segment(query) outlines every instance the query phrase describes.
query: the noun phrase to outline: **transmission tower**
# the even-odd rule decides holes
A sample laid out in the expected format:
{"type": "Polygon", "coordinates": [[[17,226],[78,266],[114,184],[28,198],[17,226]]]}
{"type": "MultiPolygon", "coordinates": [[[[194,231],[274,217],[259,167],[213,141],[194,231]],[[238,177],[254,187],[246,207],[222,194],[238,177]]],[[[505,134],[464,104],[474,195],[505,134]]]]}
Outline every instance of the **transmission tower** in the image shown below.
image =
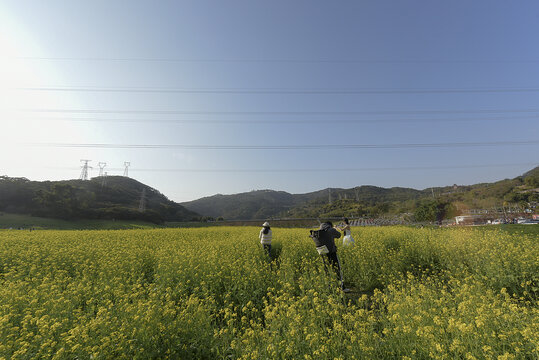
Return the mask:
{"type": "Polygon", "coordinates": [[[107,172],[104,172],[103,176],[100,178],[102,179],[101,186],[104,187],[106,183],[106,179],[108,174],[107,172]]]}
{"type": "Polygon", "coordinates": [[[104,175],[104,169],[106,166],[107,165],[106,162],[99,162],[98,164],[99,170],[100,168],[99,175],[100,177],[104,175]]]}
{"type": "Polygon", "coordinates": [[[88,180],[88,170],[89,168],[92,169],[92,167],[88,166],[88,162],[92,161],[91,160],[81,159],[80,161],[84,163],[81,167],[82,169],[79,179],[82,180],[88,180]]]}
{"type": "Polygon", "coordinates": [[[146,206],[146,188],[143,188],[142,195],[141,193],[141,198],[139,204],[139,211],[141,212],[145,212],[146,206]]]}
{"type": "Polygon", "coordinates": [[[128,169],[130,165],[130,162],[124,162],[124,167],[125,167],[123,176],[128,177],[129,177],[128,174],[128,169]]]}

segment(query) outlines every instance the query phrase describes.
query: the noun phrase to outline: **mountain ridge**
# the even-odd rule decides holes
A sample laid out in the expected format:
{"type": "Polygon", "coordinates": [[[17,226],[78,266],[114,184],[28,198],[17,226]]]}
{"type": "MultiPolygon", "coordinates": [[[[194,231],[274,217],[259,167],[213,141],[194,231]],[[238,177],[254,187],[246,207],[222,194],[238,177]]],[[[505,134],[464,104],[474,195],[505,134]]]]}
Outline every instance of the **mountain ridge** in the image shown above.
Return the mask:
{"type": "Polygon", "coordinates": [[[231,220],[269,219],[276,217],[307,217],[352,215],[357,216],[378,216],[389,213],[411,213],[422,203],[433,197],[457,204],[462,208],[488,207],[502,205],[507,202],[516,204],[528,201],[537,201],[537,191],[530,191],[539,186],[539,167],[536,167],[513,179],[506,179],[490,183],[482,183],[470,185],[456,185],[437,187],[431,187],[421,190],[403,187],[384,188],[372,185],[365,185],[347,189],[341,188],[327,188],[307,193],[295,194],[282,191],[266,189],[227,195],[218,194],[180,203],[188,209],[215,218],[220,217],[231,220]]]}
{"type": "Polygon", "coordinates": [[[17,214],[23,214],[68,220],[73,219],[105,219],[128,220],[141,220],[159,223],[166,221],[188,221],[201,216],[170,200],[157,190],[134,179],[120,176],[95,177],[89,180],[34,181],[23,178],[13,178],[6,176],[0,176],[0,211],[17,214]]]}
{"type": "Polygon", "coordinates": [[[327,188],[307,193],[295,194],[277,190],[266,189],[234,194],[216,194],[188,202],[176,203],[155,189],[131,178],[119,176],[97,177],[89,180],[31,181],[25,178],[13,178],[0,175],[0,212],[66,219],[96,219],[143,220],[158,223],[166,221],[188,221],[212,218],[223,218],[227,220],[245,220],[260,219],[330,217],[338,216],[371,217],[412,213],[430,201],[436,201],[454,205],[457,210],[513,205],[522,207],[539,201],[539,167],[536,167],[515,178],[471,185],[457,185],[428,188],[421,190],[403,187],[384,188],[372,185],[357,186],[353,188],[327,188]]]}

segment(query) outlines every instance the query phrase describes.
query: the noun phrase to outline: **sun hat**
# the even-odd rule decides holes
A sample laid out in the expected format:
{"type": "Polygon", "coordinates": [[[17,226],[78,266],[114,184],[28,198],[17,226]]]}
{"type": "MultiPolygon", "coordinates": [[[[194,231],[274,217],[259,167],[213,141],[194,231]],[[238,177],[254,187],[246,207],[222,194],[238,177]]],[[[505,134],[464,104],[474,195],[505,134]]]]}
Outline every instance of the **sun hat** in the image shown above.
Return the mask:
{"type": "Polygon", "coordinates": [[[265,224],[261,225],[264,227],[269,227],[270,225],[267,221],[263,223],[265,224]]]}

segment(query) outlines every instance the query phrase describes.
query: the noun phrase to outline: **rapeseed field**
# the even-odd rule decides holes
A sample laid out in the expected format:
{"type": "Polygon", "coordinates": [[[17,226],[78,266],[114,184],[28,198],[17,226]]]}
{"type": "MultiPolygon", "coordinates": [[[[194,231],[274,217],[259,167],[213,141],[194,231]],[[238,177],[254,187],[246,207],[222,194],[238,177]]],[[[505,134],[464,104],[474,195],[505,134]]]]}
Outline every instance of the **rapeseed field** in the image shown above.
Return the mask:
{"type": "Polygon", "coordinates": [[[332,274],[327,275],[306,229],[273,229],[272,262],[268,260],[258,241],[258,227],[214,227],[210,228],[105,231],[0,231],[0,358],[7,359],[391,359],[539,359],[539,239],[535,234],[507,233],[497,229],[420,229],[403,227],[353,228],[356,247],[339,249],[346,284],[353,290],[348,295],[340,291],[332,274]]]}

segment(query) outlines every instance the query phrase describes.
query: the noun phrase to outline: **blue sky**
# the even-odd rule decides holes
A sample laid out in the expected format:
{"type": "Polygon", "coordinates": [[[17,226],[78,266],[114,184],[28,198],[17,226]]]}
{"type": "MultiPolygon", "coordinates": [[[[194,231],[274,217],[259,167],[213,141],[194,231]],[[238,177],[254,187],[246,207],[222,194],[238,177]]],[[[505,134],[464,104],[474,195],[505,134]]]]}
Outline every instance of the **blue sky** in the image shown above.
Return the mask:
{"type": "Polygon", "coordinates": [[[519,175],[537,165],[538,144],[502,145],[506,142],[538,141],[539,97],[539,3],[532,1],[225,1],[4,1],[0,5],[0,119],[3,131],[0,149],[0,173],[34,180],[79,178],[81,159],[92,159],[91,176],[98,176],[97,162],[106,162],[109,175],[123,174],[123,161],[131,161],[130,175],[180,202],[220,193],[227,194],[267,188],[300,194],[328,187],[348,188],[361,185],[398,186],[418,188],[494,181],[519,175]],[[191,145],[202,146],[296,146],[300,149],[111,148],[43,146],[35,144],[191,145]],[[303,145],[379,145],[447,143],[495,143],[485,146],[303,149],[303,145]]]}

